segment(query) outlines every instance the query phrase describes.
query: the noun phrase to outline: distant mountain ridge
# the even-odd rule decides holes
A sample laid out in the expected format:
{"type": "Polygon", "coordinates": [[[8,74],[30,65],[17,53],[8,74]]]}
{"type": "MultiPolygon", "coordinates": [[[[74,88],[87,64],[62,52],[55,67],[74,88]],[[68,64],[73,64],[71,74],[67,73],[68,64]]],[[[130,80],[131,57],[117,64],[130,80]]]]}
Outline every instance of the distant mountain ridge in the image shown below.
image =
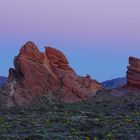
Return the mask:
{"type": "Polygon", "coordinates": [[[6,83],[7,79],[7,77],[0,76],[0,86],[2,86],[6,83]]]}
{"type": "Polygon", "coordinates": [[[106,88],[114,88],[122,86],[126,84],[126,78],[124,77],[120,78],[118,78],[110,80],[109,80],[102,82],[102,85],[106,88]]]}

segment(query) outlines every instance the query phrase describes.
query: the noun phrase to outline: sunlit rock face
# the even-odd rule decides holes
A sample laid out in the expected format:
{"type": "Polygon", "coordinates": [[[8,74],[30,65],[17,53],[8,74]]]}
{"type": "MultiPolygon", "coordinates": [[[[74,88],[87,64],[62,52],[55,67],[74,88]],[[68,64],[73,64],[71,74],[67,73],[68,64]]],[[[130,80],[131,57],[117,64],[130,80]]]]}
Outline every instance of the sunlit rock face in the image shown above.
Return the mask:
{"type": "Polygon", "coordinates": [[[129,66],[127,67],[128,71],[127,69],[127,75],[126,77],[127,81],[127,85],[126,83],[125,87],[133,89],[139,89],[140,91],[140,59],[134,57],[130,57],[129,60],[129,66]]]}
{"type": "Polygon", "coordinates": [[[90,99],[96,92],[97,91],[102,88],[101,84],[96,81],[91,79],[88,75],[85,77],[78,76],[74,70],[69,66],[69,63],[67,59],[63,53],[58,50],[54,48],[49,47],[45,47],[45,51],[44,53],[40,52],[36,45],[32,42],[28,42],[20,49],[20,53],[16,56],[14,60],[14,64],[15,68],[13,70],[12,67],[9,71],[8,83],[7,84],[9,94],[8,105],[10,106],[17,105],[21,106],[31,101],[34,97],[39,96],[45,94],[51,93],[54,98],[59,101],[67,103],[80,102],[78,101],[86,100],[90,99]]]}

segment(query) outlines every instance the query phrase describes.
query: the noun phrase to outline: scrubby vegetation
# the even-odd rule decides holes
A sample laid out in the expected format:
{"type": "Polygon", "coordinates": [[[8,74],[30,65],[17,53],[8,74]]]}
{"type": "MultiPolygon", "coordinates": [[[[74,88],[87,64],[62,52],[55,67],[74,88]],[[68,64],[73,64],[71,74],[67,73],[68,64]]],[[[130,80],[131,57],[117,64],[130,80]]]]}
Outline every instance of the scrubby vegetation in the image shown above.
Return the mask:
{"type": "Polygon", "coordinates": [[[130,94],[126,96],[120,97],[113,96],[107,93],[99,92],[92,100],[85,102],[77,103],[73,104],[51,103],[44,97],[39,99],[35,99],[30,105],[19,108],[15,107],[10,109],[1,107],[0,110],[0,140],[140,140],[140,94],[130,94]]]}

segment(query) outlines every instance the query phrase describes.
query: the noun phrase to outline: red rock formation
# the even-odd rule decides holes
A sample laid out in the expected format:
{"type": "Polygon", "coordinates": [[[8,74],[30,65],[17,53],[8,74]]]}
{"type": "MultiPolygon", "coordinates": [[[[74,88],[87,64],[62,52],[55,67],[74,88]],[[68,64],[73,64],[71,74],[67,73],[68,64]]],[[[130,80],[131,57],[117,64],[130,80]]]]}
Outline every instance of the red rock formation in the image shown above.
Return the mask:
{"type": "Polygon", "coordinates": [[[140,89],[140,59],[132,57],[130,57],[129,60],[129,64],[131,64],[127,67],[128,71],[127,69],[127,75],[126,77],[127,81],[127,85],[126,83],[125,87],[135,89],[140,89]]]}
{"type": "Polygon", "coordinates": [[[17,57],[16,56],[14,61],[15,69],[10,69],[9,74],[8,80],[9,94],[9,106],[16,105],[22,106],[24,104],[32,100],[35,96],[50,92],[53,94],[51,95],[57,95],[57,100],[68,103],[76,102],[89,99],[94,95],[97,90],[101,89],[101,85],[96,81],[91,79],[90,76],[85,77],[81,77],[77,75],[74,71],[69,65],[67,58],[65,57],[63,53],[53,48],[47,47],[45,49],[45,53],[41,53],[33,42],[28,42],[20,49],[20,53],[17,57]]]}

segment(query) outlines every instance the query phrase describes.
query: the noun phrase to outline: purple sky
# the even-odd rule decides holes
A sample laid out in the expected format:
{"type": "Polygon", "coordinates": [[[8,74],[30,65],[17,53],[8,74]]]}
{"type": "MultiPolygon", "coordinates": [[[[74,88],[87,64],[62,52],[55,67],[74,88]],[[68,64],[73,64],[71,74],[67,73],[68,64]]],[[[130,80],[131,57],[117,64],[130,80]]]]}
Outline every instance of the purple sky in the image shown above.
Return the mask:
{"type": "Polygon", "coordinates": [[[11,67],[14,56],[18,54],[19,49],[26,41],[31,40],[35,42],[40,48],[40,50],[43,50],[44,46],[47,45],[57,48],[64,52],[68,58],[71,66],[75,69],[78,74],[84,75],[88,73],[94,78],[100,81],[118,77],[125,76],[126,68],[128,64],[128,57],[131,55],[138,57],[140,57],[140,0],[94,0],[10,0],[1,0],[0,3],[0,64],[0,75],[4,75],[7,76],[9,67],[11,67]]]}

